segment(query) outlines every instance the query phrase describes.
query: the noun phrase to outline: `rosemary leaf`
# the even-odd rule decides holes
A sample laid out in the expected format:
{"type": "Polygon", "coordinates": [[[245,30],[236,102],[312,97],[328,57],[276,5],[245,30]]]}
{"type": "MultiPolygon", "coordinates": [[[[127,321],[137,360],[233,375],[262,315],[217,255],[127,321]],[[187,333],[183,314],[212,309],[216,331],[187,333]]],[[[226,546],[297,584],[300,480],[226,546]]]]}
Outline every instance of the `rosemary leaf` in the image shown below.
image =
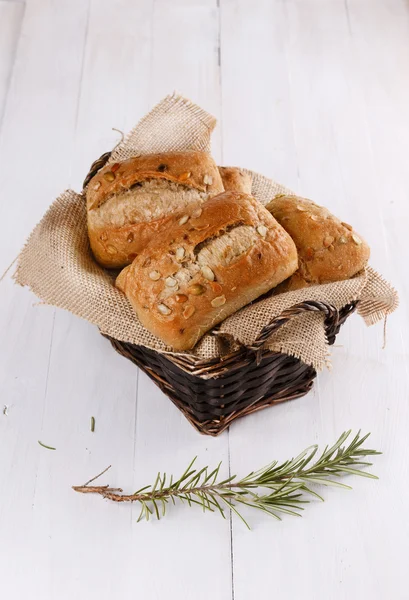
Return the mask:
{"type": "Polygon", "coordinates": [[[39,440],[38,439],[38,444],[43,447],[50,450],[56,450],[56,448],[54,447],[49,446],[43,443],[39,440]]]}

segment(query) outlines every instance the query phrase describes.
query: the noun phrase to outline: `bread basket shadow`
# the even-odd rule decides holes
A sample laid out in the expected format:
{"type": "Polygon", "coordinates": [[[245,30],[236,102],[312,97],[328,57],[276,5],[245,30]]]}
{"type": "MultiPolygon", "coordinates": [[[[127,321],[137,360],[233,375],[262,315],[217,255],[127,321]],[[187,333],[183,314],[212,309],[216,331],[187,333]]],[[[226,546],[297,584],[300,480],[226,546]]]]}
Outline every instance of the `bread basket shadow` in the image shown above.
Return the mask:
{"type": "MultiPolygon", "coordinates": [[[[115,350],[141,368],[175,404],[193,426],[201,433],[216,436],[225,430],[236,419],[281,402],[301,397],[311,389],[317,373],[313,367],[290,355],[269,350],[263,347],[271,335],[290,320],[304,313],[313,311],[324,313],[326,334],[329,344],[333,344],[341,326],[357,306],[357,302],[349,303],[340,310],[327,303],[315,301],[305,301],[289,308],[263,327],[257,338],[251,346],[245,346],[234,352],[219,358],[204,359],[188,354],[165,354],[145,347],[124,342],[107,336],[115,350]]],[[[84,182],[84,188],[98,171],[103,167],[110,157],[109,151],[94,162],[84,182]]]]}

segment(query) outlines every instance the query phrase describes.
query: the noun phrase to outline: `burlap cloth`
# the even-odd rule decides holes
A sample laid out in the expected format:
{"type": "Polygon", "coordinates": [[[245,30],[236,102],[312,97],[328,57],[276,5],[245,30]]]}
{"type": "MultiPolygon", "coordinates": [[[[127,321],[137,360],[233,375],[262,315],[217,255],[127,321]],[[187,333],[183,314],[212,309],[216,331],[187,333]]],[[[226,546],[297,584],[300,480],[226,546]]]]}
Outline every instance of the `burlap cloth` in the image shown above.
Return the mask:
{"type": "MultiPolygon", "coordinates": [[[[23,286],[28,286],[44,302],[67,310],[98,326],[101,332],[119,340],[145,346],[161,352],[170,352],[170,348],[141,325],[127,299],[113,284],[116,274],[101,268],[94,260],[90,250],[87,233],[85,200],[84,195],[69,190],[62,193],[54,202],[31,234],[19,257],[15,280],[23,286]]],[[[241,344],[250,345],[256,338],[262,327],[285,309],[305,300],[320,300],[340,308],[355,300],[360,300],[358,311],[368,325],[385,318],[397,307],[398,299],[395,290],[372,269],[368,267],[365,272],[350,280],[308,288],[267,298],[245,307],[224,321],[216,332],[206,334],[191,353],[199,358],[212,358],[233,350],[241,344]]],[[[217,121],[212,116],[183,97],[171,95],[158,104],[113,151],[110,162],[123,160],[136,155],[165,151],[210,150],[210,135],[217,121]]],[[[295,356],[319,370],[328,362],[328,349],[322,313],[305,313],[288,323],[271,336],[267,345],[270,349],[295,356]]],[[[287,188],[257,173],[253,173],[252,193],[263,205],[278,193],[292,193],[287,188]]]]}

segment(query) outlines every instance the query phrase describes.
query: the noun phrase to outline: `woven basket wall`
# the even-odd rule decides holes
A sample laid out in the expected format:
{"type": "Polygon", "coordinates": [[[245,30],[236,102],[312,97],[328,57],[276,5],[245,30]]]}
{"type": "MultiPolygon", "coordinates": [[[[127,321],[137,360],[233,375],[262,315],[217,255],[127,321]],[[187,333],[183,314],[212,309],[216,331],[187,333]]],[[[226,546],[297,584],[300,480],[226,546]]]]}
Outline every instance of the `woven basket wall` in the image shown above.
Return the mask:
{"type": "Polygon", "coordinates": [[[133,362],[149,376],[182,412],[192,425],[201,433],[214,436],[222,432],[236,419],[281,402],[301,397],[311,389],[316,373],[315,369],[296,358],[280,353],[263,350],[263,344],[270,335],[290,319],[306,311],[322,311],[325,315],[325,326],[329,343],[333,344],[341,326],[356,307],[356,303],[349,304],[340,311],[327,304],[315,302],[305,302],[285,311],[264,328],[255,344],[220,359],[204,360],[194,360],[190,357],[165,355],[144,347],[130,344],[109,338],[115,350],[133,362]]]}

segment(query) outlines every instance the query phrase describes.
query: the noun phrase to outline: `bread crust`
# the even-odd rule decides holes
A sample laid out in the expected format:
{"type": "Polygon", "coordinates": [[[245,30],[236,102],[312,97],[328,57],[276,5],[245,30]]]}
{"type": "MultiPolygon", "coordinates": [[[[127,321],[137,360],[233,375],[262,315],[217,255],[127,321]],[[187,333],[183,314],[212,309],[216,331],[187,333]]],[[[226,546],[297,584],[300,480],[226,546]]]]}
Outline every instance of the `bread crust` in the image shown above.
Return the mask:
{"type": "Polygon", "coordinates": [[[278,195],[265,206],[293,239],[297,248],[299,259],[299,267],[296,273],[280,287],[280,291],[287,291],[318,284],[344,280],[352,277],[364,268],[368,261],[370,253],[369,246],[360,235],[356,233],[350,225],[341,221],[327,210],[311,201],[297,196],[283,195],[278,195]]]}
{"type": "Polygon", "coordinates": [[[219,170],[225,191],[235,191],[240,192],[251,195],[252,187],[252,178],[251,174],[238,167],[219,167],[219,170]]]}
{"type": "MultiPolygon", "coordinates": [[[[126,193],[134,189],[132,201],[136,207],[138,203],[138,193],[144,189],[138,185],[150,181],[169,182],[169,186],[174,185],[180,186],[180,190],[190,191],[197,190],[197,195],[190,194],[195,201],[216,195],[224,190],[219,171],[211,156],[204,152],[182,152],[178,153],[164,153],[135,157],[125,161],[105,166],[90,181],[86,191],[88,232],[92,250],[97,261],[102,265],[109,268],[118,268],[130,263],[156,233],[161,231],[162,221],[169,213],[174,212],[174,206],[164,207],[161,214],[153,219],[132,219],[130,209],[126,210],[119,225],[115,217],[115,205],[109,213],[106,208],[107,203],[116,204],[118,211],[126,193]]],[[[154,196],[151,204],[155,203],[154,196]]]]}
{"type": "Polygon", "coordinates": [[[143,325],[173,349],[179,351],[191,349],[205,333],[228,316],[289,277],[297,268],[297,255],[294,243],[286,232],[260,203],[250,196],[233,192],[225,192],[196,207],[190,206],[182,213],[168,217],[161,236],[153,239],[149,245],[117,279],[117,285],[127,296],[143,325]],[[229,241],[236,239],[236,247],[232,248],[224,243],[229,241]],[[220,247],[224,248],[224,253],[218,254],[220,247]],[[246,237],[242,232],[252,232],[246,237]],[[209,255],[211,260],[205,264],[209,255]]]}

